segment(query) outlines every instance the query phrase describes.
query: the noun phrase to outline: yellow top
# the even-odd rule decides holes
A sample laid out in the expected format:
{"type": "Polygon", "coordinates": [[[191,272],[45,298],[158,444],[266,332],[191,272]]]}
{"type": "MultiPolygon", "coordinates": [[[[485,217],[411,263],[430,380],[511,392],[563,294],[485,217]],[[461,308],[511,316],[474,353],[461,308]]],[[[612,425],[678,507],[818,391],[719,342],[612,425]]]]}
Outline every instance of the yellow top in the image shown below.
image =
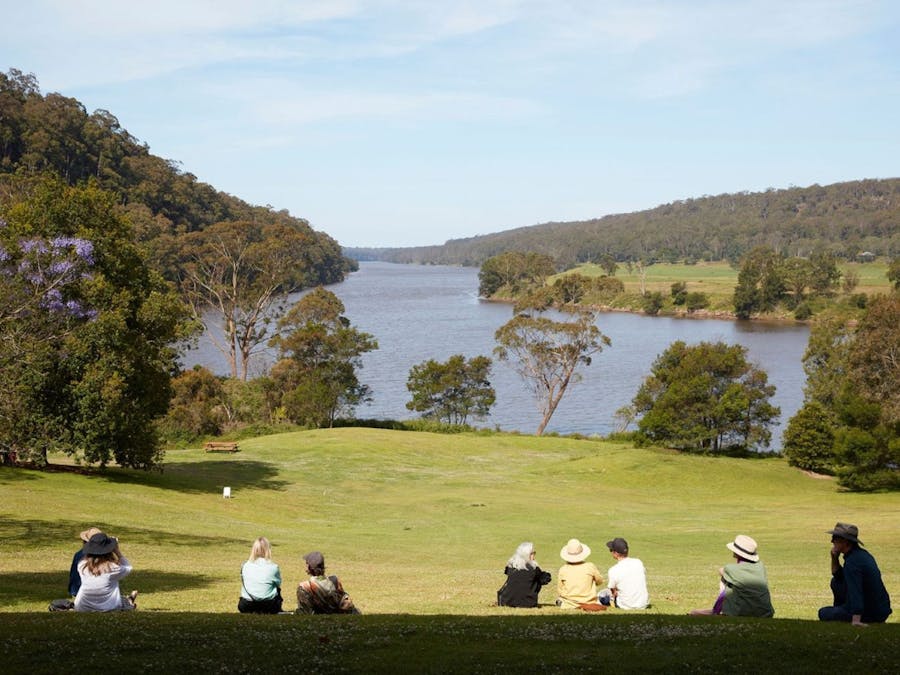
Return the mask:
{"type": "Polygon", "coordinates": [[[580,603],[597,603],[598,585],[603,585],[603,578],[597,567],[591,562],[584,562],[578,563],[567,563],[560,568],[558,575],[558,594],[561,608],[577,608],[580,603]]]}

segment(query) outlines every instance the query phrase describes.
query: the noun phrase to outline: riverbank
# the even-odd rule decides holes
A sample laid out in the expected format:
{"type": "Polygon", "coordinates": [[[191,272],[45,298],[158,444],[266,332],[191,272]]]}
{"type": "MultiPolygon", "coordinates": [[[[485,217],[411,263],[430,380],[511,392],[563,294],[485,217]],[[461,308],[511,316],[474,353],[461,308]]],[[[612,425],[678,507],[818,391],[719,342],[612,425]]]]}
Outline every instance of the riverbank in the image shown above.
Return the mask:
{"type": "MultiPolygon", "coordinates": [[[[614,278],[621,283],[621,292],[591,289],[586,292],[579,304],[596,311],[609,312],[625,312],[650,316],[696,319],[739,320],[734,311],[733,296],[739,271],[725,262],[712,263],[682,264],[659,263],[646,267],[625,266],[617,269],[614,278]],[[677,305],[671,289],[676,284],[682,285],[683,294],[693,296],[693,308],[689,309],[687,301],[677,305]],[[648,299],[654,295],[658,301],[648,310],[648,299]]],[[[855,286],[842,288],[829,297],[809,297],[803,300],[809,315],[796,315],[794,310],[781,306],[772,311],[751,316],[749,320],[762,323],[807,324],[823,313],[837,313],[852,321],[862,313],[866,296],[891,292],[891,285],[887,278],[887,264],[882,262],[867,263],[844,263],[838,266],[844,278],[850,277],[858,280],[855,286]]],[[[608,275],[599,265],[587,263],[548,278],[547,283],[551,284],[569,275],[578,274],[591,279],[598,279],[608,275]]],[[[508,296],[493,296],[491,300],[515,304],[517,298],[508,296]]]]}

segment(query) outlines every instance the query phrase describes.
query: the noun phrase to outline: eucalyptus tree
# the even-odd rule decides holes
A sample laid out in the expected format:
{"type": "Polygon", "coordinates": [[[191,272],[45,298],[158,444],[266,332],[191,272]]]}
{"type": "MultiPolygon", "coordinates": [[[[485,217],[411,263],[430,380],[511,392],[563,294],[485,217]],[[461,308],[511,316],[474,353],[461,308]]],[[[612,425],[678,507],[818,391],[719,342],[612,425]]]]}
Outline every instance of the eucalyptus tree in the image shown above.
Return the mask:
{"type": "Polygon", "coordinates": [[[537,305],[530,307],[518,307],[514,317],[495,332],[496,347],[493,352],[499,360],[509,362],[531,390],[537,401],[541,417],[536,433],[541,436],[569,386],[581,380],[578,366],[590,366],[593,355],[612,343],[595,325],[596,316],[592,311],[574,307],[565,308],[564,314],[549,315],[547,305],[537,305]],[[566,315],[572,318],[564,320],[566,315]]]}
{"type": "Polygon", "coordinates": [[[253,221],[223,221],[175,240],[179,285],[197,320],[206,323],[214,315],[222,331],[221,338],[215,330],[208,331],[211,340],[227,359],[232,377],[247,380],[252,357],[269,338],[269,327],[285,309],[289,294],[302,288],[316,277],[317,271],[309,253],[315,249],[315,239],[307,229],[276,222],[264,223],[253,221]]]}

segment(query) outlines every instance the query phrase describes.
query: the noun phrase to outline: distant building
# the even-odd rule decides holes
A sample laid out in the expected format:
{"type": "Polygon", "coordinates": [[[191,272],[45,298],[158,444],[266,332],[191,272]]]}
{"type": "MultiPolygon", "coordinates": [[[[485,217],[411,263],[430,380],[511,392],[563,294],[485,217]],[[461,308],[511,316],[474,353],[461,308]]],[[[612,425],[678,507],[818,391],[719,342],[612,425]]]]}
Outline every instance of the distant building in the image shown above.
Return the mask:
{"type": "Polygon", "coordinates": [[[865,251],[857,254],[857,260],[860,262],[873,262],[876,258],[875,254],[869,251],[865,251]]]}

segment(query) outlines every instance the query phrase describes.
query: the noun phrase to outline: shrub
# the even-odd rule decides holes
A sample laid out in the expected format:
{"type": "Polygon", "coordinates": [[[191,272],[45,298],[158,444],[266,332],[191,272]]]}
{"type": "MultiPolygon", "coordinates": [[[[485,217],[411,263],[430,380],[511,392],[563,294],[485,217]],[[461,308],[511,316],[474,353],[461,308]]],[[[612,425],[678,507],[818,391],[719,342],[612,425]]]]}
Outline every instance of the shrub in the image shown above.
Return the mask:
{"type": "Polygon", "coordinates": [[[795,308],[794,315],[795,319],[800,320],[807,320],[813,315],[813,311],[807,302],[802,302],[795,308]]]}
{"type": "Polygon", "coordinates": [[[700,292],[692,292],[687,294],[685,301],[685,305],[688,311],[691,312],[703,309],[709,306],[709,300],[707,294],[700,292]]]}

